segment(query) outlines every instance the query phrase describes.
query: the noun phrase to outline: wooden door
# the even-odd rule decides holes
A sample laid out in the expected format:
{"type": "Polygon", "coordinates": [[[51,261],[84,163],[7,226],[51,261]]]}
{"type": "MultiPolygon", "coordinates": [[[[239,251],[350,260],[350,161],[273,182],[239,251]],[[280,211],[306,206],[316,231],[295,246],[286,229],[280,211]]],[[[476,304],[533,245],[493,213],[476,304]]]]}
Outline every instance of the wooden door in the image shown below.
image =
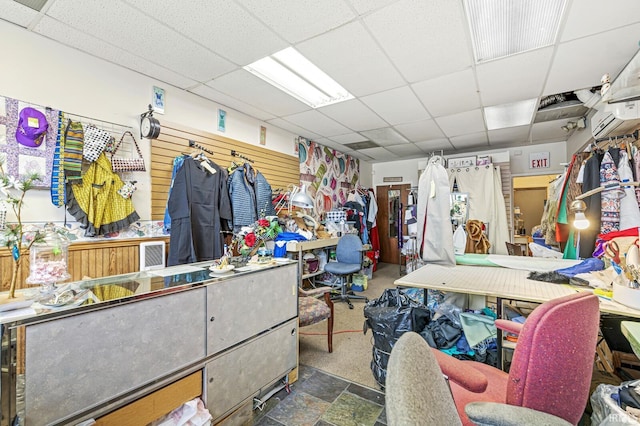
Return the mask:
{"type": "Polygon", "coordinates": [[[400,264],[400,250],[398,246],[399,234],[399,226],[402,230],[402,235],[407,235],[407,230],[404,221],[404,211],[407,206],[408,195],[410,191],[410,184],[400,184],[394,185],[376,186],[376,198],[378,206],[377,222],[380,244],[380,261],[395,264],[400,264]]]}

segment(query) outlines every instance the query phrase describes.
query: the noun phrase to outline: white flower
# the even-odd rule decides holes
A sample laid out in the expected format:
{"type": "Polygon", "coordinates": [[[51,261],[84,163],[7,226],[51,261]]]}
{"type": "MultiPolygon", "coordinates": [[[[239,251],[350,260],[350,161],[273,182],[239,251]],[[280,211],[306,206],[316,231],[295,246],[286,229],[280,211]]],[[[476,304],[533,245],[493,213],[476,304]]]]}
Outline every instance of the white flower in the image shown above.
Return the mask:
{"type": "Polygon", "coordinates": [[[5,197],[9,197],[10,194],[9,193],[10,186],[5,185],[4,181],[2,180],[0,180],[0,193],[4,195],[5,197]]]}
{"type": "Polygon", "coordinates": [[[18,179],[13,176],[7,176],[7,188],[9,189],[14,188],[18,190],[21,190],[22,184],[18,179]]]}

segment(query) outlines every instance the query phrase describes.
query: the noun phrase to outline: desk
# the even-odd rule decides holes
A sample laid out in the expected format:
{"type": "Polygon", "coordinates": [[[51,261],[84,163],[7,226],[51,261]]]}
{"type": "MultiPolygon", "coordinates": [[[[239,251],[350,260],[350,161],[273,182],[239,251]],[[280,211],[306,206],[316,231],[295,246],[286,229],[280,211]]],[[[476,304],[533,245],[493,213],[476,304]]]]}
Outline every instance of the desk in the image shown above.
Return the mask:
{"type": "Polygon", "coordinates": [[[329,247],[336,247],[341,237],[333,237],[335,238],[320,239],[305,241],[289,241],[286,245],[286,249],[288,253],[296,253],[298,261],[298,270],[299,286],[302,287],[303,281],[308,278],[312,278],[323,273],[323,270],[319,270],[313,273],[308,274],[304,274],[304,265],[303,256],[304,252],[319,249],[325,249],[329,247]]]}
{"type": "MultiPolygon", "coordinates": [[[[546,301],[580,291],[589,291],[588,289],[566,285],[531,280],[527,278],[529,271],[495,267],[457,265],[453,267],[432,264],[428,264],[400,278],[393,283],[398,286],[402,286],[445,291],[500,298],[542,303],[546,301]]],[[[640,318],[640,310],[630,308],[612,300],[607,300],[600,298],[600,311],[603,312],[631,317],[640,318]]]]}

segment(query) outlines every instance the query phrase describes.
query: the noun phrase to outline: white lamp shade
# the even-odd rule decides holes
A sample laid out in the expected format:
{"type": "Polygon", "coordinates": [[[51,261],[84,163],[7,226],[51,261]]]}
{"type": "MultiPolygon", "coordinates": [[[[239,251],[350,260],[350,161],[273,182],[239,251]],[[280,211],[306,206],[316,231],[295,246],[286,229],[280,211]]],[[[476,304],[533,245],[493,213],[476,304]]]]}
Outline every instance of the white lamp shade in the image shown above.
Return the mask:
{"type": "Polygon", "coordinates": [[[310,209],[314,207],[314,202],[312,198],[307,194],[306,189],[306,185],[303,184],[299,192],[297,192],[292,196],[291,201],[291,205],[302,208],[310,209]]]}

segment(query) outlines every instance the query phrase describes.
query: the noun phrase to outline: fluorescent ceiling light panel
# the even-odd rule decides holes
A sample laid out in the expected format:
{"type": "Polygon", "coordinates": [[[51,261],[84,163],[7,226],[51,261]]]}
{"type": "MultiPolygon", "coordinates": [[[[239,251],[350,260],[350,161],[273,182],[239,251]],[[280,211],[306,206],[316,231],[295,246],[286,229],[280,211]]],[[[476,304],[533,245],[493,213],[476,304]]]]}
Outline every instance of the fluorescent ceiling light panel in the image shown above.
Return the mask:
{"type": "Polygon", "coordinates": [[[513,127],[530,124],[536,109],[538,99],[531,99],[527,100],[484,108],[485,119],[488,130],[492,130],[513,127]]]}
{"type": "Polygon", "coordinates": [[[473,44],[475,59],[478,63],[512,55],[553,44],[558,34],[559,25],[565,8],[566,0],[465,0],[466,15],[469,22],[473,44]]]}
{"type": "Polygon", "coordinates": [[[325,106],[355,98],[355,97],[291,46],[270,56],[261,59],[243,68],[267,82],[301,101],[313,108],[325,106]]]}

